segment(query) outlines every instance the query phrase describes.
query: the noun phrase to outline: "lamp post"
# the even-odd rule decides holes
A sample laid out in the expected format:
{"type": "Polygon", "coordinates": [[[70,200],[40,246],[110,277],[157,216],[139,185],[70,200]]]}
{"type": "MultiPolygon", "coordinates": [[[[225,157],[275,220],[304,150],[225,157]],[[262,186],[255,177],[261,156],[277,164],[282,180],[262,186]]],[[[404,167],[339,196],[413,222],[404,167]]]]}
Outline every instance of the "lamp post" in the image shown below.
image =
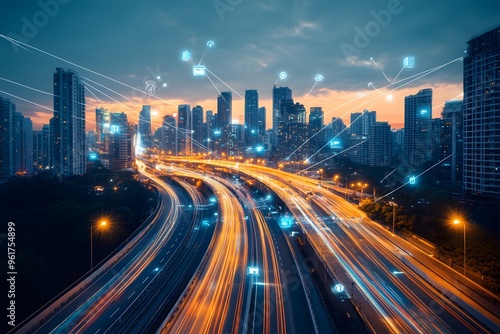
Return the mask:
{"type": "Polygon", "coordinates": [[[394,236],[395,232],[395,215],[396,207],[398,206],[395,202],[391,201],[390,200],[389,205],[391,205],[393,208],[393,226],[392,233],[394,236]]]}
{"type": "MultiPolygon", "coordinates": [[[[90,231],[90,246],[91,268],[91,272],[93,269],[93,226],[91,226],[90,231]]],[[[103,221],[99,223],[96,228],[98,229],[98,228],[102,226],[106,226],[107,222],[105,221],[103,221]]]]}
{"type": "Polygon", "coordinates": [[[459,219],[456,219],[452,222],[456,225],[463,224],[463,228],[464,244],[464,266],[463,264],[464,270],[464,277],[466,277],[466,226],[465,222],[460,221],[459,219]]]}

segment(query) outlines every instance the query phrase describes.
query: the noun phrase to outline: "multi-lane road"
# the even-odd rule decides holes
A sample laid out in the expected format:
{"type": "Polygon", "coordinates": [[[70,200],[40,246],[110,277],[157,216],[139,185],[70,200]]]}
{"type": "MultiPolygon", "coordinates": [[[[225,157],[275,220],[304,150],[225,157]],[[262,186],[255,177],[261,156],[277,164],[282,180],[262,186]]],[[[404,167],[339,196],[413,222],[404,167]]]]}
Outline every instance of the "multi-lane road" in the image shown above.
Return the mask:
{"type": "Polygon", "coordinates": [[[353,205],[311,179],[255,165],[216,161],[184,160],[183,161],[137,162],[139,172],[158,187],[160,205],[142,229],[108,261],[100,265],[78,285],[22,327],[18,332],[43,333],[322,333],[328,332],[427,333],[477,333],[500,332],[500,309],[498,298],[436,260],[429,254],[370,220],[353,205]],[[293,224],[282,224],[284,214],[293,219],[293,224]],[[255,190],[255,183],[266,190],[267,197],[255,190]],[[322,268],[311,266],[311,262],[320,263],[322,268]],[[325,278],[318,279],[318,271],[325,278]]]}
{"type": "Polygon", "coordinates": [[[429,255],[366,218],[364,214],[351,204],[318,185],[318,181],[258,166],[225,162],[192,160],[192,164],[228,169],[235,173],[247,175],[266,184],[285,202],[308,240],[328,264],[330,273],[336,273],[337,279],[350,289],[350,294],[356,296],[353,301],[374,331],[407,332],[431,333],[436,332],[498,332],[500,327],[498,298],[447,268],[429,255]]]}

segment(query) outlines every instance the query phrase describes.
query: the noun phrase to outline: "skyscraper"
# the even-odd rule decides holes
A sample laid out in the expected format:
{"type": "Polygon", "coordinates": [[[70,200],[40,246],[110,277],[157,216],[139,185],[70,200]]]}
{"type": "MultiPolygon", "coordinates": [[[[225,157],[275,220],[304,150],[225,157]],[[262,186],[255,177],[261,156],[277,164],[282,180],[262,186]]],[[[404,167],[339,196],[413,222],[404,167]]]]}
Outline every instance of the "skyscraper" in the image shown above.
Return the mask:
{"type": "Polygon", "coordinates": [[[81,82],[78,74],[70,69],[66,71],[61,68],[57,68],[54,74],[54,115],[51,121],[51,125],[53,148],[51,152],[53,155],[54,173],[62,175],[75,175],[84,174],[86,170],[85,129],[85,103],[84,86],[81,82]]]}
{"type": "Polygon", "coordinates": [[[177,140],[176,133],[177,135],[176,121],[175,117],[166,114],[163,118],[163,122],[160,134],[160,149],[165,150],[168,155],[177,155],[178,148],[177,147],[177,140]]]}
{"type": "Polygon", "coordinates": [[[259,135],[258,100],[258,94],[257,90],[246,90],[245,95],[245,109],[244,114],[245,122],[244,126],[245,128],[245,144],[248,146],[254,146],[258,143],[259,139],[259,135]]]}
{"type": "Polygon", "coordinates": [[[463,189],[466,194],[476,195],[494,199],[500,199],[500,80],[499,76],[500,68],[500,25],[493,29],[468,41],[467,55],[464,60],[463,86],[464,90],[463,121],[464,158],[463,173],[463,189]]]}
{"type": "Polygon", "coordinates": [[[432,89],[424,89],[419,91],[416,95],[412,95],[405,97],[405,114],[404,125],[403,156],[402,167],[407,170],[420,170],[425,162],[430,160],[432,156],[432,89]]]}
{"type": "Polygon", "coordinates": [[[376,122],[376,111],[371,111],[365,110],[361,113],[352,113],[350,119],[350,126],[351,134],[366,136],[368,136],[370,131],[371,125],[376,122]]]}
{"type": "Polygon", "coordinates": [[[192,108],[192,143],[193,153],[202,153],[206,151],[203,147],[203,107],[198,105],[192,108]]]}
{"type": "Polygon", "coordinates": [[[392,134],[390,126],[387,122],[376,122],[371,125],[370,133],[369,146],[369,165],[374,166],[383,167],[391,165],[392,157],[392,134]]]}
{"type": "Polygon", "coordinates": [[[275,137],[273,141],[273,145],[277,145],[278,141],[278,135],[277,137],[279,123],[281,118],[281,103],[287,100],[292,100],[292,90],[287,87],[278,87],[274,86],[273,89],[273,127],[272,127],[275,137]]]}
{"type": "Polygon", "coordinates": [[[223,92],[218,96],[217,113],[217,125],[221,132],[219,152],[222,156],[228,156],[229,152],[228,146],[229,136],[230,130],[231,132],[230,126],[232,122],[232,92],[223,92]]]}
{"type": "Polygon", "coordinates": [[[258,114],[257,118],[258,122],[259,144],[263,144],[265,140],[266,134],[266,116],[267,118],[266,111],[266,107],[260,107],[258,110],[258,114]]]}
{"type": "Polygon", "coordinates": [[[445,103],[442,113],[442,124],[440,136],[440,155],[439,160],[442,160],[446,158],[441,165],[442,181],[453,185],[458,181],[462,181],[463,161],[463,101],[449,101],[445,103]]]}
{"type": "Polygon", "coordinates": [[[303,145],[307,139],[306,110],[303,104],[296,103],[292,100],[286,100],[281,103],[281,113],[278,129],[278,143],[276,150],[278,160],[287,160],[302,161],[306,159],[308,151],[308,145],[303,145]]]}
{"type": "Polygon", "coordinates": [[[178,106],[177,125],[178,152],[178,154],[185,155],[192,155],[192,118],[190,105],[184,104],[178,106]]]}
{"type": "Polygon", "coordinates": [[[321,107],[311,107],[309,115],[308,132],[308,136],[309,140],[308,144],[310,152],[309,156],[317,153],[325,144],[325,132],[323,128],[324,126],[324,113],[321,107]]]}
{"type": "Polygon", "coordinates": [[[151,109],[149,105],[144,105],[139,115],[139,135],[142,148],[152,148],[151,133],[152,133],[151,128],[151,109]]]}

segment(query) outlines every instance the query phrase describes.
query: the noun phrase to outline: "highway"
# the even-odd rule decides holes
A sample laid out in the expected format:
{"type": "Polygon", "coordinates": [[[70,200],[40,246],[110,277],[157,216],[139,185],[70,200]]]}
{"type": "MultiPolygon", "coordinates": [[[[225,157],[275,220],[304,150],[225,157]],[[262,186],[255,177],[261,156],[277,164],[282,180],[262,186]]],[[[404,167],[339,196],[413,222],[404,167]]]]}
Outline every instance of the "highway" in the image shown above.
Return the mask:
{"type": "Polygon", "coordinates": [[[365,318],[369,318],[372,328],[377,332],[384,328],[389,332],[417,332],[421,333],[444,332],[460,332],[464,330],[478,333],[494,331],[498,332],[498,314],[483,307],[474,294],[466,294],[457,290],[457,284],[449,283],[449,275],[437,274],[442,271],[440,264],[427,254],[425,262],[420,254],[418,263],[425,263],[425,267],[419,268],[412,253],[406,250],[411,248],[396,236],[387,236],[388,232],[369,220],[352,205],[329,191],[319,187],[317,181],[253,165],[211,161],[203,161],[202,163],[222,168],[232,168],[235,172],[248,174],[269,186],[286,202],[318,253],[322,255],[331,267],[330,271],[347,273],[343,279],[346,286],[352,285],[352,291],[363,297],[353,301],[365,318]],[[328,226],[321,217],[336,218],[336,223],[328,226]],[[460,301],[465,298],[469,301],[459,308],[460,301]],[[398,238],[396,245],[391,241],[398,238]]]}
{"type": "Polygon", "coordinates": [[[205,182],[213,189],[217,197],[220,210],[220,227],[216,233],[215,242],[203,271],[197,279],[195,286],[186,298],[171,321],[163,324],[162,333],[210,333],[237,332],[242,328],[242,320],[241,315],[243,311],[245,298],[248,287],[246,273],[249,255],[248,249],[249,237],[245,217],[242,206],[227,188],[214,180],[205,177],[205,182]]]}
{"type": "MultiPolygon", "coordinates": [[[[61,308],[53,313],[34,330],[35,333],[60,333],[64,332],[81,333],[86,332],[103,333],[109,330],[130,308],[139,297],[144,295],[156,278],[162,276],[162,270],[169,263],[179,249],[188,234],[188,225],[181,224],[181,206],[193,204],[189,203],[181,203],[173,189],[146,172],[145,166],[141,166],[140,170],[145,175],[152,178],[158,184],[162,202],[158,212],[146,229],[137,236],[137,243],[133,239],[120,253],[117,261],[112,260],[111,266],[104,263],[102,273],[95,269],[99,276],[61,308]]],[[[21,328],[20,333],[28,330],[21,328]]],[[[185,214],[185,219],[190,219],[185,214]]]]}

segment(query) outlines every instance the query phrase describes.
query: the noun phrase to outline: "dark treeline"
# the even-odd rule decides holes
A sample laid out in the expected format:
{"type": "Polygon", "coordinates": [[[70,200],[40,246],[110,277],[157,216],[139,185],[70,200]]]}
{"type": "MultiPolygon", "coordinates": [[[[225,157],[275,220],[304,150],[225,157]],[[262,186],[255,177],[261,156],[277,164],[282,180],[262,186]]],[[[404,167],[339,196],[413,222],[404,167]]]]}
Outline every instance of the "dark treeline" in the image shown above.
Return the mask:
{"type": "MultiPolygon", "coordinates": [[[[28,178],[19,178],[0,185],[0,217],[4,226],[2,234],[6,231],[8,222],[14,222],[16,230],[16,268],[17,272],[16,291],[17,324],[77,280],[90,269],[90,229],[93,228],[93,249],[94,265],[103,259],[125,240],[147,217],[156,204],[156,198],[153,192],[145,185],[138,181],[132,172],[122,172],[116,173],[104,168],[94,168],[83,176],[57,177],[42,174],[28,178]],[[103,220],[107,222],[106,226],[97,228],[97,224],[103,220]]],[[[5,255],[2,266],[7,268],[5,255]]]]}

